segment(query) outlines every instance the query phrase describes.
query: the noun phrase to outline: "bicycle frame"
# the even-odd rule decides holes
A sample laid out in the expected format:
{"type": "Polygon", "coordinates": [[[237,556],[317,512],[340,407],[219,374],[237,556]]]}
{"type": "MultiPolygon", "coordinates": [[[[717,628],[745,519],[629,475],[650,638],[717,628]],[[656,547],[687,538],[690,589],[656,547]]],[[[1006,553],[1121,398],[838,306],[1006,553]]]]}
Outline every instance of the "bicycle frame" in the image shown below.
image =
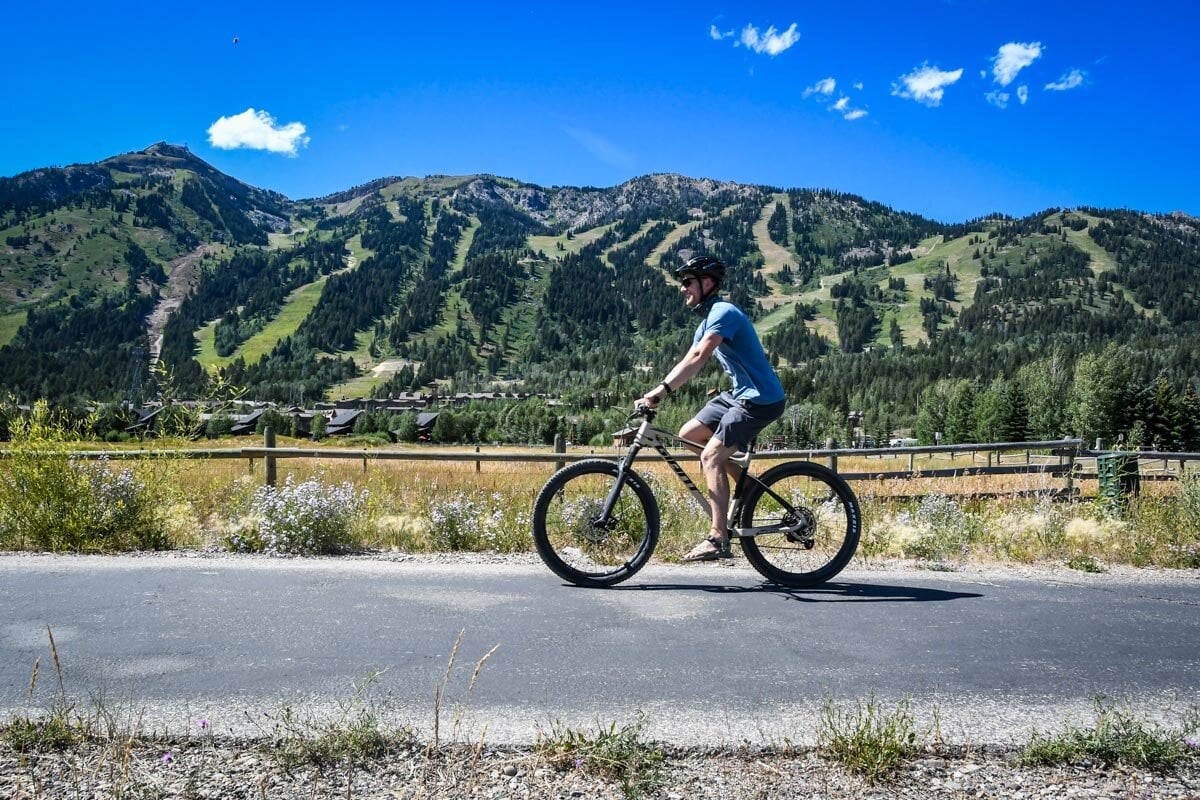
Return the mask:
{"type": "MultiPolygon", "coordinates": [[[[701,450],[702,444],[656,428],[653,424],[654,410],[647,409],[632,443],[618,466],[618,475],[603,508],[602,519],[608,519],[635,460],[643,448],[651,447],[661,456],[688,491],[692,498],[706,514],[711,515],[711,506],[704,495],[667,447],[663,440],[678,443],[701,450]]],[[[744,452],[735,454],[729,461],[741,470],[732,489],[728,520],[737,520],[748,481],[756,483],[791,515],[796,516],[796,509],[752,474],[749,470],[753,455],[753,445],[744,452]]],[[[731,537],[749,537],[789,530],[782,522],[770,525],[744,528],[729,527],[731,537]]]]}

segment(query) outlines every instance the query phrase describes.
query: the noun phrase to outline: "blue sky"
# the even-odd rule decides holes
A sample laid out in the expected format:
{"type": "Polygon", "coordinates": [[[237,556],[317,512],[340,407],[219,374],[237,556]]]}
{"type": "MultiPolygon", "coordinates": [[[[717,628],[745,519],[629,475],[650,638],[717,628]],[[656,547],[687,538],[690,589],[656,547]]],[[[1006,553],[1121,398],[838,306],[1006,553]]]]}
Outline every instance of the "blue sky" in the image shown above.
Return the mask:
{"type": "Polygon", "coordinates": [[[1195,37],[1200,16],[1193,2],[1096,2],[1076,4],[987,0],[889,2],[493,3],[321,2],[65,2],[8,6],[0,176],[44,166],[94,161],[162,141],[182,144],[235,178],[297,198],[319,196],[384,176],[491,173],[544,185],[613,186],[640,174],[664,172],[780,186],[836,189],[950,222],[998,211],[1021,216],[1051,206],[1091,205],[1200,215],[1200,110],[1195,37]]]}

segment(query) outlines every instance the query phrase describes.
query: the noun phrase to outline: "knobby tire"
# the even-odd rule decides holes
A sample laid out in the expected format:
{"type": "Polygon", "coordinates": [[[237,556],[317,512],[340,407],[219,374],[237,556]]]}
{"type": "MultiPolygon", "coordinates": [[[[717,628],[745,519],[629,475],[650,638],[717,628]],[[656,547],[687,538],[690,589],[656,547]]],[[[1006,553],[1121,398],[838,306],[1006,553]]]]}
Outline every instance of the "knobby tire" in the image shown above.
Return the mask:
{"type": "Polygon", "coordinates": [[[619,464],[601,459],[588,459],[566,466],[551,477],[535,500],[532,523],[533,538],[540,557],[555,574],[573,584],[591,587],[611,586],[631,577],[649,561],[659,537],[659,509],[652,491],[635,472],[627,471],[610,520],[598,520],[605,502],[619,475],[619,464]]]}
{"type": "Polygon", "coordinates": [[[770,533],[740,539],[748,562],[768,580],[790,587],[809,587],[826,582],[843,570],[855,553],[861,534],[861,513],[857,499],[846,481],[831,470],[818,464],[798,461],[778,465],[760,477],[761,483],[751,483],[740,513],[740,527],[749,528],[778,523],[797,523],[789,533],[770,533]],[[769,488],[797,510],[799,519],[792,518],[764,487],[769,488]]]}

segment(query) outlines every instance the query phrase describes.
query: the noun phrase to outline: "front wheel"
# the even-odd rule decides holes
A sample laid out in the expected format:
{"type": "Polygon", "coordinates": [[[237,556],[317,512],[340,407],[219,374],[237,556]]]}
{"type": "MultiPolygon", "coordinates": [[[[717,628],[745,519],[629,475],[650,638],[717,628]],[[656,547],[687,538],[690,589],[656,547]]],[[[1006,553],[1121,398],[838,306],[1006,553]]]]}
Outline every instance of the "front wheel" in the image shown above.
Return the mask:
{"type": "Polygon", "coordinates": [[[568,582],[583,586],[600,587],[613,585],[629,578],[644,566],[652,555],[659,533],[659,512],[653,493],[640,477],[631,471],[626,472],[610,514],[605,518],[603,509],[619,478],[619,464],[608,460],[588,459],[565,467],[554,474],[540,492],[534,504],[532,524],[533,537],[540,557],[553,572],[568,582]]]}
{"type": "Polygon", "coordinates": [[[834,472],[820,465],[801,461],[777,465],[751,484],[740,514],[740,528],[767,529],[758,535],[742,537],[741,542],[747,561],[768,580],[791,587],[809,587],[828,581],[847,565],[856,550],[861,532],[861,516],[858,501],[848,484],[834,472]]]}

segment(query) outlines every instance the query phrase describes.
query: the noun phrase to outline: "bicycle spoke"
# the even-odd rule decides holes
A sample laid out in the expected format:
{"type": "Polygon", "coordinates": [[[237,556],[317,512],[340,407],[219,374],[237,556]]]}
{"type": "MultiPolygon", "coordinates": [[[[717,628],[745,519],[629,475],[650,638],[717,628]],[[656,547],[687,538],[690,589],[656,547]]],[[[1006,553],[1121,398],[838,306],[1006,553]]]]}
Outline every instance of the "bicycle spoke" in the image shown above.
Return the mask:
{"type": "Polygon", "coordinates": [[[780,527],[778,532],[765,533],[745,541],[743,547],[750,562],[770,579],[794,585],[808,585],[826,580],[844,567],[857,545],[859,530],[858,508],[852,492],[836,475],[814,465],[797,462],[770,476],[770,489],[778,498],[764,491],[749,499],[743,522],[746,527],[780,527]]]}
{"type": "Polygon", "coordinates": [[[615,465],[611,462],[589,461],[574,465],[555,476],[540,495],[535,506],[534,531],[540,554],[550,567],[569,580],[582,583],[611,583],[629,576],[648,560],[657,536],[657,509],[647,488],[635,478],[624,483],[609,514],[604,516],[604,507],[617,478],[615,465]]]}

